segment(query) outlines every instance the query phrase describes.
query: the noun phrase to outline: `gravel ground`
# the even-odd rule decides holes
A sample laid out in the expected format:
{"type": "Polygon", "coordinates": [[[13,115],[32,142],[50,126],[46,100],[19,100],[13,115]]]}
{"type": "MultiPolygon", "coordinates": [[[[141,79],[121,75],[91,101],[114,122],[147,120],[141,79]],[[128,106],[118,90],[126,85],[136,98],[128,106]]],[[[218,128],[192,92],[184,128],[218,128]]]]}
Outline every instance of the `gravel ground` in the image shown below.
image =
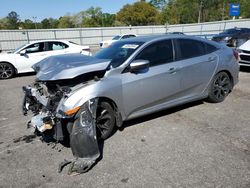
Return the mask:
{"type": "Polygon", "coordinates": [[[26,129],[26,123],[29,117],[22,116],[21,109],[22,94],[21,87],[34,81],[35,75],[22,75],[13,79],[0,81],[0,187],[151,187],[246,187],[250,187],[250,85],[250,69],[245,69],[240,72],[240,81],[233,91],[223,103],[212,104],[201,101],[162,111],[158,113],[124,123],[124,130],[119,130],[109,139],[105,141],[103,149],[103,158],[87,173],[72,177],[67,175],[68,166],[61,173],[57,172],[59,163],[66,159],[72,159],[71,150],[59,144],[55,146],[42,143],[38,137],[34,137],[31,129],[26,129]]]}

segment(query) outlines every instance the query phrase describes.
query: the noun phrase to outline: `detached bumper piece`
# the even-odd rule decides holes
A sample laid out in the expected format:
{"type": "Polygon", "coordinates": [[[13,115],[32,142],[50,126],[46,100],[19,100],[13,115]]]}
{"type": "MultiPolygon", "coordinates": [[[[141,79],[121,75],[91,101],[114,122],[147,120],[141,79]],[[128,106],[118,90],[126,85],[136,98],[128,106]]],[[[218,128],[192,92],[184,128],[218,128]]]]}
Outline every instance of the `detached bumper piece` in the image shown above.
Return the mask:
{"type": "Polygon", "coordinates": [[[78,116],[77,120],[74,122],[70,136],[70,144],[72,151],[73,154],[76,159],[71,163],[68,174],[70,175],[74,175],[83,173],[88,171],[100,156],[100,153],[97,140],[96,133],[96,124],[95,126],[96,110],[98,101],[95,99],[84,104],[79,112],[77,116],[78,116]]]}

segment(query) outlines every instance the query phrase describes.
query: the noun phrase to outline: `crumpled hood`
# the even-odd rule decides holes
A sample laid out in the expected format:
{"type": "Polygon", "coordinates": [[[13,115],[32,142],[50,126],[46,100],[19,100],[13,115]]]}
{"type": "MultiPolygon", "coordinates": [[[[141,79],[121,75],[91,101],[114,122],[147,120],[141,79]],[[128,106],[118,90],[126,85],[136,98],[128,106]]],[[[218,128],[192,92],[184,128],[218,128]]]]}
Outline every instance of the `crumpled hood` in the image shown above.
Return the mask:
{"type": "Polygon", "coordinates": [[[32,66],[33,69],[37,72],[36,76],[38,80],[43,81],[49,81],[66,79],[70,79],[83,74],[91,72],[105,70],[108,66],[110,62],[110,60],[108,60],[98,59],[91,56],[87,56],[80,54],[66,54],[64,55],[60,55],[48,57],[32,66]]]}

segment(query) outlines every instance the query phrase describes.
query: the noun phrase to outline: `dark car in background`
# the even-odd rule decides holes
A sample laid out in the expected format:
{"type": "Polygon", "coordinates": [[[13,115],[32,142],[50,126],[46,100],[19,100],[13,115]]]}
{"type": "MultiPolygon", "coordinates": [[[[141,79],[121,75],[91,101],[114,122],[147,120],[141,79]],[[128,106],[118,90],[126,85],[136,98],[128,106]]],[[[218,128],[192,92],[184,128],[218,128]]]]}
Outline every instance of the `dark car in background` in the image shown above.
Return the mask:
{"type": "Polygon", "coordinates": [[[246,42],[246,41],[250,39],[250,29],[248,28],[239,28],[235,27],[237,28],[228,29],[223,32],[218,34],[218,35],[213,36],[212,40],[218,42],[223,43],[230,47],[237,47],[241,45],[246,42]]]}

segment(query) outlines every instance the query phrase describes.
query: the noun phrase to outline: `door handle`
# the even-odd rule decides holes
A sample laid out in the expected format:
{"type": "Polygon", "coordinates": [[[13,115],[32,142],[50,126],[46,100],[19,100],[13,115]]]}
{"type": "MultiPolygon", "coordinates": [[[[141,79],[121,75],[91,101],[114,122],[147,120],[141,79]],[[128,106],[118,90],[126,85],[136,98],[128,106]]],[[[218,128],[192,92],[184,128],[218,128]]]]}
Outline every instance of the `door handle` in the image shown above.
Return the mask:
{"type": "Polygon", "coordinates": [[[180,68],[173,67],[169,68],[170,69],[166,72],[170,74],[175,73],[180,70],[180,68]]]}
{"type": "Polygon", "coordinates": [[[216,59],[216,57],[209,57],[208,60],[208,62],[215,61],[216,59]]]}

